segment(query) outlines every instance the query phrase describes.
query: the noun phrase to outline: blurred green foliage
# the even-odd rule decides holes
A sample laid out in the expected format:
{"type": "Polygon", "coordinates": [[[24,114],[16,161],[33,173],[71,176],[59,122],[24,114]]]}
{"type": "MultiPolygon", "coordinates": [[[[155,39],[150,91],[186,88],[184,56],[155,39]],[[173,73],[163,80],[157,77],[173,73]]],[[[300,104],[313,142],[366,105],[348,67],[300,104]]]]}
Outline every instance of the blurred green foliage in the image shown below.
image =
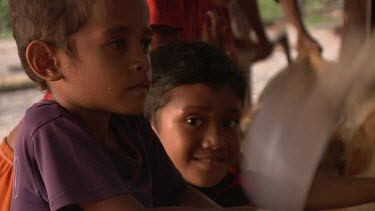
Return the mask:
{"type": "Polygon", "coordinates": [[[9,0],[0,0],[0,38],[9,37],[11,36],[11,24],[9,12],[9,8],[8,4],[9,0]]]}
{"type": "MultiPolygon", "coordinates": [[[[337,25],[342,23],[341,18],[333,17],[331,13],[336,10],[343,10],[343,0],[299,0],[304,23],[308,26],[315,25],[329,25],[333,24],[337,25]]],[[[283,10],[280,4],[273,0],[258,0],[258,6],[264,23],[269,24],[276,20],[286,18],[284,14],[283,10]]]]}
{"type": "Polygon", "coordinates": [[[339,25],[343,23],[343,19],[339,17],[332,14],[333,11],[337,11],[338,10],[343,12],[343,4],[344,6],[343,0],[313,0],[315,1],[307,0],[301,0],[303,13],[304,15],[304,22],[308,25],[339,25]]]}
{"type": "Polygon", "coordinates": [[[263,21],[267,24],[271,23],[278,19],[283,18],[284,18],[284,13],[281,7],[276,1],[272,0],[258,0],[257,2],[258,4],[258,8],[263,21]]]}

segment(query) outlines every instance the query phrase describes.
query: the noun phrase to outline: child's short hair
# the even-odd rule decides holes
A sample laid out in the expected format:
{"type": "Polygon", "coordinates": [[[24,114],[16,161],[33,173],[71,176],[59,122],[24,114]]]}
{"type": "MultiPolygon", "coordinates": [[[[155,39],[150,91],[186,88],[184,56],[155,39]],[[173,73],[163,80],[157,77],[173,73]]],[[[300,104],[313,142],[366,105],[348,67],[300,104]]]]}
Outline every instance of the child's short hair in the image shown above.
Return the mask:
{"type": "Polygon", "coordinates": [[[82,27],[88,21],[92,5],[96,1],[88,0],[21,0],[10,0],[9,5],[12,22],[13,34],[18,47],[18,52],[22,65],[30,79],[32,80],[43,90],[47,89],[47,85],[45,81],[34,74],[28,64],[26,57],[26,49],[30,42],[34,40],[40,40],[45,42],[48,44],[61,48],[70,55],[74,55],[74,46],[70,37],[82,27]]]}
{"type": "Polygon", "coordinates": [[[173,89],[179,86],[200,83],[207,85],[214,88],[219,88],[228,85],[232,88],[242,102],[244,102],[245,90],[247,86],[246,80],[244,75],[224,52],[208,44],[197,41],[192,42],[180,41],[176,41],[159,48],[151,52],[152,76],[152,83],[148,94],[146,98],[145,111],[145,116],[153,122],[153,118],[158,110],[167,104],[170,99],[170,94],[173,89]]]}

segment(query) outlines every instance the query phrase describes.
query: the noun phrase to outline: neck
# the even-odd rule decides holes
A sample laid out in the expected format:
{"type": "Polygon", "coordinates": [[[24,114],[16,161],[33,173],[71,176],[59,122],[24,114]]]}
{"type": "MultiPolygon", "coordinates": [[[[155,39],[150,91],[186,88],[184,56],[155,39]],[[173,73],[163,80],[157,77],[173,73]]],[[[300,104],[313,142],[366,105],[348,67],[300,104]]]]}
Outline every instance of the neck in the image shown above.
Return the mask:
{"type": "Polygon", "coordinates": [[[109,126],[110,114],[106,113],[106,114],[95,111],[88,111],[90,112],[82,113],[74,113],[74,114],[77,118],[90,133],[100,141],[106,144],[108,142],[109,136],[109,126]]]}
{"type": "Polygon", "coordinates": [[[109,140],[109,122],[111,113],[104,111],[100,111],[91,109],[75,104],[68,102],[63,99],[59,99],[55,97],[52,98],[77,118],[77,119],[83,126],[87,130],[98,140],[106,144],[109,140]]]}
{"type": "Polygon", "coordinates": [[[92,115],[88,115],[86,114],[82,116],[77,116],[79,120],[84,126],[96,139],[115,151],[120,149],[120,147],[118,143],[117,137],[114,132],[110,125],[110,115],[97,114],[99,113],[95,111],[94,111],[92,115]]]}
{"type": "Polygon", "coordinates": [[[83,127],[99,141],[108,146],[112,148],[116,148],[117,138],[113,131],[110,127],[110,121],[111,113],[103,109],[94,109],[98,107],[94,105],[90,106],[86,106],[87,104],[90,105],[90,101],[88,102],[83,102],[79,99],[71,99],[67,93],[69,93],[69,89],[66,94],[64,90],[67,87],[61,87],[61,84],[49,84],[51,91],[52,99],[57,102],[63,107],[76,117],[83,127]]]}

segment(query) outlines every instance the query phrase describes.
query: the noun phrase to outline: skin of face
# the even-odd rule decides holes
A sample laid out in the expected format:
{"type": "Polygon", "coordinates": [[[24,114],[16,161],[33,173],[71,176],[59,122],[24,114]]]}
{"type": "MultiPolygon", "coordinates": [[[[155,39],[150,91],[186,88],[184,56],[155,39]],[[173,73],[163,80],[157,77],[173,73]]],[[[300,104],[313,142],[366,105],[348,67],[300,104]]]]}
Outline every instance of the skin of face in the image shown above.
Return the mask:
{"type": "Polygon", "coordinates": [[[148,51],[148,46],[150,42],[152,34],[149,22],[149,13],[146,1],[116,0],[107,0],[99,3],[95,7],[89,19],[88,23],[72,36],[76,51],[76,56],[73,58],[68,56],[63,50],[59,49],[57,53],[59,60],[59,67],[64,76],[63,79],[50,84],[52,90],[53,98],[66,108],[74,113],[83,116],[99,116],[103,114],[113,113],[126,114],[136,114],[142,111],[146,94],[150,83],[150,61],[148,51]]]}
{"type": "Polygon", "coordinates": [[[237,162],[239,154],[241,134],[239,126],[239,121],[241,116],[242,104],[240,100],[232,89],[228,86],[215,89],[200,83],[196,84],[179,86],[173,89],[171,93],[170,101],[156,113],[157,118],[155,123],[152,123],[154,129],[171,159],[182,175],[187,182],[196,186],[203,187],[211,187],[218,183],[226,174],[231,167],[237,162]]]}

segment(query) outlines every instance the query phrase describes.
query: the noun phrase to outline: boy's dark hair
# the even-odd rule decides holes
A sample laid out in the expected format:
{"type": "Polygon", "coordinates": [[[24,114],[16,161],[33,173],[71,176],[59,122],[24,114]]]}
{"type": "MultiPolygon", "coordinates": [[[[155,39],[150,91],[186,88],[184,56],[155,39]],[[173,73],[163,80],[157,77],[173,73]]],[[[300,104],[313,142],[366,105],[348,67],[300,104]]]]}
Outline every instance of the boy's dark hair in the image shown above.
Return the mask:
{"type": "Polygon", "coordinates": [[[41,40],[48,44],[62,49],[69,55],[74,55],[74,44],[70,38],[72,34],[76,32],[87,23],[90,13],[92,5],[95,1],[89,0],[9,0],[9,6],[12,23],[13,35],[16,41],[18,49],[18,52],[22,65],[30,79],[34,81],[42,90],[46,90],[48,88],[46,82],[35,74],[33,72],[29,66],[26,57],[26,49],[30,42],[34,40],[41,40]]]}
{"type": "Polygon", "coordinates": [[[152,83],[148,94],[146,98],[145,109],[144,113],[147,118],[152,121],[158,110],[167,104],[170,99],[171,90],[179,86],[200,83],[207,85],[214,88],[220,88],[228,84],[232,88],[242,102],[244,102],[245,92],[247,85],[246,80],[243,74],[225,53],[218,49],[203,42],[196,42],[176,41],[164,46],[160,47],[150,53],[152,68],[152,83]]]}

